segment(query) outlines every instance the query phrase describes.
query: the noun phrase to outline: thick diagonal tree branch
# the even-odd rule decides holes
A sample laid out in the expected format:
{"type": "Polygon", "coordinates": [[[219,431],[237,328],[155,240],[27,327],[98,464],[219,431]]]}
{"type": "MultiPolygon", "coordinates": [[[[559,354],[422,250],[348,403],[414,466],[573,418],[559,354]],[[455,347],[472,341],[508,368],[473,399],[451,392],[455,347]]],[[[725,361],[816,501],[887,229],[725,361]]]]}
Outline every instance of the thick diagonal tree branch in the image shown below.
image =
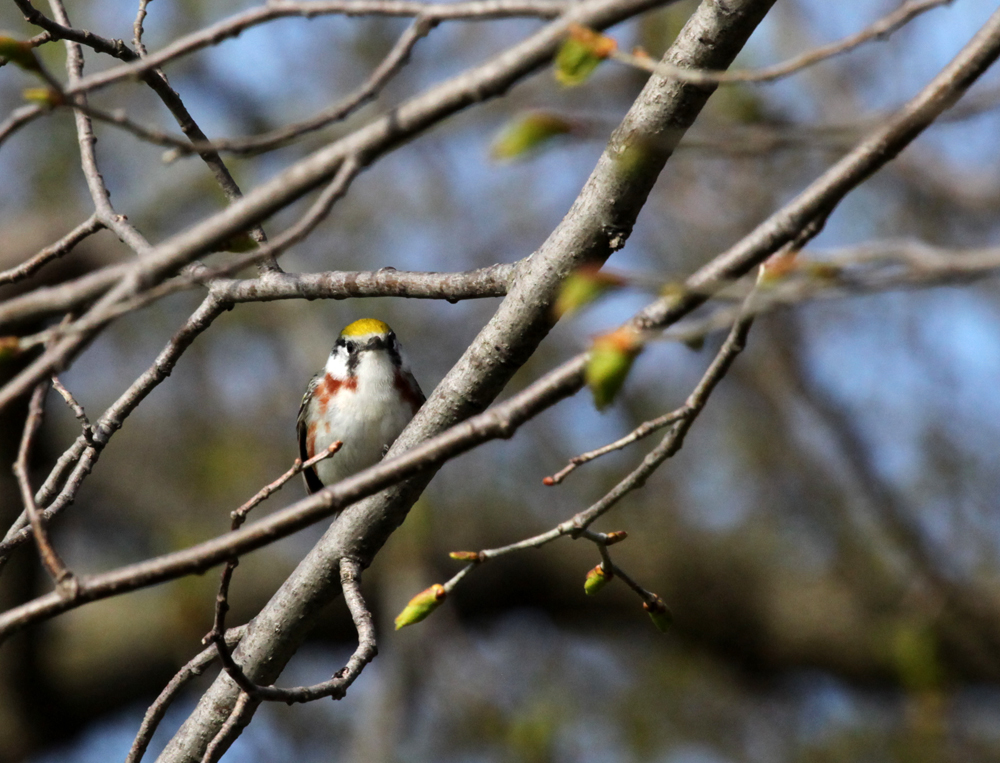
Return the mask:
{"type": "MultiPolygon", "coordinates": [[[[564,276],[586,262],[601,262],[623,245],[648,194],[682,133],[691,125],[713,89],[652,78],[615,134],[569,213],[545,243],[521,268],[500,308],[389,452],[398,453],[485,408],[538,346],[552,325],[551,307],[564,276]],[[630,144],[645,142],[652,146],[642,166],[623,173],[620,158],[630,144]]],[[[432,474],[424,474],[344,511],[253,623],[234,655],[246,674],[259,683],[272,683],[309,631],[317,613],[338,591],[338,581],[331,573],[340,559],[357,559],[366,567],[391,533],[401,522],[432,474]]],[[[772,0],[748,0],[726,4],[702,2],[666,56],[668,61],[677,65],[726,69],[770,7],[772,0]]],[[[161,756],[162,761],[198,760],[236,705],[239,690],[228,676],[220,676],[161,756]]],[[[249,702],[240,722],[248,723],[256,704],[249,702]]]]}
{"type": "MultiPolygon", "coordinates": [[[[405,442],[408,450],[280,511],[243,530],[159,558],[86,579],[81,583],[76,600],[69,601],[50,593],[0,615],[0,638],[19,629],[85,603],[206,569],[226,559],[260,547],[339,510],[383,487],[437,465],[490,439],[510,436],[522,422],[581,388],[587,356],[586,352],[563,363],[508,401],[413,446],[408,434],[405,442]]],[[[871,151],[881,152],[883,163],[901,150],[901,143],[886,145],[876,137],[890,132],[899,141],[910,141],[914,134],[899,131],[899,120],[910,120],[914,106],[933,99],[943,109],[959,94],[1000,55],[1000,12],[996,13],[949,65],[915,97],[908,108],[843,160],[850,166],[871,151]]],[[[751,240],[802,204],[802,198],[812,198],[818,187],[825,187],[833,196],[840,190],[839,177],[826,173],[803,193],[745,237],[751,240]]],[[[687,282],[692,294],[699,275],[727,257],[728,253],[720,256],[687,282]]],[[[741,276],[743,263],[728,266],[729,278],[741,276]]],[[[749,268],[766,258],[772,251],[758,250],[749,268]]],[[[646,321],[651,310],[644,310],[633,321],[646,321]]],[[[493,352],[509,352],[503,345],[492,345],[493,352]]],[[[414,422],[423,426],[425,408],[414,422]]],[[[339,521],[347,520],[353,512],[346,512],[339,521]]],[[[131,399],[126,395],[120,403],[128,405],[131,399]]]]}
{"type": "MultiPolygon", "coordinates": [[[[1000,28],[996,16],[962,53],[899,117],[889,121],[884,128],[878,130],[874,140],[864,143],[835,168],[851,177],[846,189],[854,186],[891,158],[938,113],[949,105],[997,56],[1000,28]],[[929,102],[935,104],[929,111],[925,108],[929,102]],[[867,170],[856,171],[867,163],[867,170]]],[[[789,206],[747,238],[756,242],[749,255],[743,243],[733,249],[741,254],[734,259],[731,251],[718,260],[722,275],[706,279],[706,273],[720,272],[712,267],[701,270],[689,284],[693,293],[700,280],[703,287],[722,282],[738,275],[767,255],[775,241],[792,240],[802,236],[802,231],[816,230],[818,224],[846,192],[842,175],[827,173],[789,206]],[[761,232],[776,220],[789,225],[788,212],[804,223],[798,232],[779,231],[769,238],[761,238],[761,232]],[[818,207],[812,207],[812,215],[807,214],[816,199],[817,187],[826,195],[818,207]]],[[[664,324],[691,307],[693,303],[675,298],[658,307],[664,324]]],[[[567,388],[579,386],[580,368],[579,359],[575,358],[569,366],[563,366],[561,379],[567,388]]],[[[496,343],[502,336],[498,331],[488,338],[495,343],[489,348],[479,347],[480,357],[488,357],[491,352],[500,357],[510,356],[511,346],[496,343]]],[[[371,516],[385,527],[375,527],[372,536],[364,540],[370,543],[378,541],[377,533],[389,527],[395,508],[371,516]]],[[[267,615],[280,624],[280,616],[292,615],[291,626],[298,628],[308,616],[299,617],[303,610],[280,613],[270,608],[267,615]]],[[[368,503],[345,515],[331,530],[370,510],[368,503]]],[[[510,297],[524,297],[520,278],[510,297]]],[[[413,428],[425,426],[428,422],[416,420],[413,428]]],[[[470,404],[464,398],[456,407],[470,404]]],[[[645,321],[657,310],[652,310],[644,316],[645,321]]],[[[531,268],[521,268],[521,277],[531,268]]]]}

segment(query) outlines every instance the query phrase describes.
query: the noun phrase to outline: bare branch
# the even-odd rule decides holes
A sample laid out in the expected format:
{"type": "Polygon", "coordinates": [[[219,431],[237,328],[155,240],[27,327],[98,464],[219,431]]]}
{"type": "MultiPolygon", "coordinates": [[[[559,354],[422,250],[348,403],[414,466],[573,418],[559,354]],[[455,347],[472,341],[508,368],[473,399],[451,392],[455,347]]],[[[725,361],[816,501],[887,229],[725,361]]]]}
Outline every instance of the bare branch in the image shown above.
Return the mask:
{"type": "MultiPolygon", "coordinates": [[[[569,214],[539,250],[525,261],[500,308],[389,450],[390,461],[426,440],[484,409],[537,347],[553,323],[551,309],[565,276],[586,262],[599,263],[623,243],[670,150],[657,150],[624,173],[616,158],[631,140],[642,142],[667,127],[683,129],[692,124],[711,90],[676,84],[660,88],[653,77],[609,145],[569,214]]],[[[238,652],[240,664],[261,684],[273,681],[294,653],[303,634],[315,622],[319,608],[340,590],[327,573],[331,564],[347,556],[369,561],[403,519],[431,476],[430,471],[340,514],[321,540],[256,618],[238,652]]],[[[680,55],[697,67],[725,68],[771,5],[769,0],[734,0],[723,7],[713,2],[702,2],[675,42],[670,55],[680,55]]],[[[162,760],[180,760],[201,755],[206,738],[218,728],[218,707],[231,708],[236,699],[229,677],[214,684],[162,754],[162,760]]],[[[563,369],[571,389],[578,389],[585,361],[581,358],[563,369]]],[[[545,385],[564,380],[559,374],[546,378],[545,385]]]]}
{"type": "Polygon", "coordinates": [[[227,606],[225,602],[225,590],[228,586],[227,572],[231,573],[232,567],[227,565],[217,602],[215,621],[216,625],[204,640],[215,644],[221,661],[227,673],[245,695],[254,702],[267,701],[278,701],[290,704],[309,702],[328,697],[338,700],[346,696],[347,690],[377,653],[373,619],[360,591],[361,565],[354,560],[343,559],[339,563],[341,585],[358,634],[358,646],[345,666],[329,680],[313,685],[286,689],[270,686],[257,685],[248,677],[234,660],[228,647],[217,628],[223,625],[227,606]]]}
{"type": "Polygon", "coordinates": [[[14,110],[7,119],[0,123],[0,145],[11,135],[22,127],[48,112],[49,108],[34,104],[22,106],[14,110]]]}
{"type": "Polygon", "coordinates": [[[231,513],[232,523],[231,530],[236,530],[244,523],[249,512],[275,492],[280,489],[292,478],[306,469],[334,455],[339,451],[343,444],[339,439],[319,453],[304,462],[298,458],[294,462],[293,466],[277,479],[260,490],[255,496],[231,513]]]}
{"type": "MultiPolygon", "coordinates": [[[[526,419],[581,387],[586,354],[571,359],[504,404],[452,428],[397,457],[385,461],[238,532],[153,560],[82,581],[78,604],[146,586],[190,572],[199,571],[289,533],[401,478],[416,474],[491,437],[508,436],[526,419]]],[[[961,93],[1000,53],[1000,12],[996,13],[955,59],[896,118],[863,143],[782,210],[732,248],[687,280],[692,289],[703,288],[744,272],[777,249],[776,240],[783,243],[799,234],[789,227],[794,220],[806,228],[817,213],[828,214],[847,191],[896,154],[961,93]]],[[[0,616],[0,636],[70,608],[51,596],[38,598],[0,616]]],[[[689,312],[706,299],[694,290],[688,295],[660,300],[632,321],[639,326],[663,325],[689,312]]],[[[604,500],[586,511],[578,526],[584,527],[606,509],[604,500]]],[[[656,460],[672,444],[666,440],[646,458],[656,460]]],[[[636,483],[643,478],[643,473],[632,473],[636,483]]],[[[605,498],[612,502],[617,499],[610,494],[605,498]]]]}
{"type": "MultiPolygon", "coordinates": [[[[148,709],[127,757],[125,763],[139,763],[143,756],[161,720],[182,688],[193,679],[202,674],[206,668],[216,660],[218,655],[214,645],[205,649],[185,665],[175,675],[148,709]]],[[[228,630],[225,643],[231,648],[236,646],[245,631],[245,625],[228,630]]]]}
{"type": "Polygon", "coordinates": [[[52,387],[58,392],[73,412],[75,417],[80,421],[83,429],[83,435],[85,439],[92,436],[92,428],[84,409],[76,400],[72,394],[62,384],[57,376],[52,376],[51,381],[52,387]]]}
{"type": "Polygon", "coordinates": [[[148,3],[152,0],[140,0],[135,20],[133,24],[133,46],[137,55],[141,58],[145,57],[147,53],[146,49],[142,41],[142,36],[144,32],[143,25],[147,12],[148,3]]]}
{"type": "MultiPolygon", "coordinates": [[[[471,0],[446,4],[417,2],[406,0],[314,0],[310,2],[294,2],[286,0],[271,0],[266,4],[243,12],[176,40],[163,49],[129,65],[116,67],[90,77],[79,86],[83,91],[97,89],[117,81],[135,76],[202,48],[216,45],[254,26],[280,18],[298,16],[306,18],[325,15],[421,17],[431,22],[454,20],[486,20],[520,17],[555,18],[570,8],[572,4],[555,0],[471,0]]],[[[69,38],[73,30],[53,30],[53,34],[69,38]]],[[[92,45],[101,52],[111,52],[106,41],[101,47],[92,45]]]]}
{"type": "Polygon", "coordinates": [[[238,732],[238,724],[244,713],[250,701],[249,695],[242,691],[229,717],[206,748],[204,755],[201,759],[202,763],[216,763],[228,747],[232,740],[238,732]]]}
{"type": "Polygon", "coordinates": [[[345,118],[376,97],[394,75],[402,69],[418,41],[426,36],[441,20],[417,14],[414,21],[403,33],[383,60],[360,86],[341,100],[306,120],[279,128],[260,135],[243,138],[219,139],[207,144],[191,144],[178,141],[170,142],[170,137],[162,134],[158,137],[167,141],[153,139],[152,131],[146,130],[145,139],[174,146],[180,154],[209,149],[239,154],[256,153],[278,147],[293,139],[345,118]]]}
{"type": "Polygon", "coordinates": [[[58,241],[40,251],[35,255],[16,267],[0,272],[0,286],[15,283],[31,276],[50,261],[61,257],[68,253],[80,242],[94,233],[104,228],[104,224],[95,214],[75,228],[58,241]]]}
{"type": "MultiPolygon", "coordinates": [[[[116,213],[110,202],[110,194],[98,167],[94,147],[96,142],[90,118],[81,110],[74,110],[83,172],[95,207],[97,219],[138,254],[147,254],[151,248],[148,242],[123,216],[116,213]]],[[[79,82],[82,76],[83,59],[79,44],[66,39],[67,60],[66,65],[70,86],[79,82]]],[[[69,23],[61,0],[49,0],[54,14],[60,23],[69,23]]],[[[72,98],[72,102],[79,102],[84,108],[87,104],[86,94],[80,94],[72,98]]],[[[28,0],[17,0],[19,7],[31,7],[28,0]]]]}
{"type": "MultiPolygon", "coordinates": [[[[306,274],[270,272],[254,278],[232,280],[223,277],[255,262],[262,255],[256,250],[216,267],[195,267],[125,303],[109,310],[111,317],[116,317],[168,294],[206,284],[220,301],[235,303],[299,298],[314,299],[337,299],[367,297],[398,297],[455,301],[504,296],[518,264],[499,264],[475,270],[453,273],[398,271],[390,267],[374,271],[329,271],[306,274]]],[[[89,279],[78,288],[42,287],[0,305],[0,325],[17,321],[31,314],[63,312],[98,294],[123,275],[124,267],[101,270],[102,277],[89,279]]],[[[46,341],[50,336],[44,333],[36,336],[38,341],[46,341]]],[[[264,254],[273,253],[275,249],[267,249],[264,254]]]]}
{"type": "Polygon", "coordinates": [[[485,268],[454,273],[411,272],[385,268],[377,271],[355,272],[333,271],[309,274],[272,274],[256,279],[235,280],[215,279],[211,285],[212,292],[221,300],[234,303],[297,298],[315,299],[326,298],[397,297],[423,299],[442,299],[453,302],[469,299],[502,297],[506,294],[518,264],[497,264],[485,268]]]}
{"type": "Polygon", "coordinates": [[[362,85],[340,101],[306,120],[279,128],[260,135],[245,138],[192,141],[131,120],[121,111],[110,112],[90,107],[85,111],[92,118],[120,128],[145,141],[174,149],[169,158],[196,153],[225,151],[239,154],[257,153],[278,147],[297,137],[319,129],[333,122],[342,120],[373,99],[385,85],[404,65],[417,42],[429,33],[436,22],[419,16],[404,32],[382,62],[362,85]]]}
{"type": "MultiPolygon", "coordinates": [[[[75,467],[58,494],[41,514],[42,520],[46,522],[72,502],[80,485],[92,468],[112,434],[122,426],[124,420],[149,393],[170,374],[182,354],[199,335],[208,328],[217,317],[225,311],[226,307],[209,295],[161,352],[150,368],[136,379],[132,384],[102,416],[93,427],[93,436],[90,442],[83,436],[79,437],[72,447],[62,456],[39,492],[36,501],[44,504],[57,489],[65,471],[71,464],[75,467]]],[[[30,530],[26,525],[26,517],[22,517],[8,532],[0,546],[0,570],[6,562],[11,552],[32,537],[30,530]]]]}
{"type": "Polygon", "coordinates": [[[32,441],[41,423],[44,399],[49,385],[44,382],[37,385],[32,395],[14,470],[20,489],[28,519],[31,525],[40,557],[46,570],[55,583],[60,587],[59,594],[63,594],[63,584],[73,581],[73,575],[66,567],[62,560],[49,541],[35,504],[30,483],[28,462],[32,441]]]}
{"type": "MultiPolygon", "coordinates": [[[[625,536],[611,538],[607,535],[592,532],[588,527],[593,521],[611,508],[628,493],[644,485],[649,476],[666,460],[678,452],[682,446],[685,435],[707,403],[711,393],[728,371],[738,354],[744,349],[746,338],[753,321],[753,316],[745,316],[735,324],[707,370],[682,407],[668,416],[674,416],[673,425],[659,445],[644,458],[642,464],[621,481],[596,504],[545,532],[502,547],[479,551],[474,560],[444,585],[445,591],[450,592],[475,566],[495,558],[526,549],[536,549],[566,535],[573,538],[584,537],[596,543],[599,547],[606,565],[605,573],[619,573],[618,568],[612,565],[606,551],[609,542],[616,542],[625,536]]],[[[623,579],[647,601],[652,601],[645,595],[654,596],[623,574],[623,579]]],[[[600,450],[607,452],[617,443],[600,450]]],[[[636,440],[635,431],[627,439],[636,440]]],[[[558,474],[569,473],[567,468],[558,474]]]]}
{"type": "Polygon", "coordinates": [[[754,70],[736,70],[724,72],[691,69],[655,61],[647,56],[642,56],[616,51],[609,56],[615,60],[646,71],[693,84],[704,84],[767,83],[783,78],[834,57],[850,51],[869,41],[886,39],[894,32],[918,16],[931,9],[950,4],[952,0],[908,0],[891,12],[862,30],[839,41],[815,48],[781,63],[754,70]]]}
{"type": "Polygon", "coordinates": [[[601,447],[572,458],[563,469],[551,476],[544,478],[543,483],[548,486],[559,484],[578,467],[599,457],[621,449],[685,417],[688,413],[688,407],[684,406],[673,411],[645,422],[625,436],[613,442],[601,447]]]}
{"type": "Polygon", "coordinates": [[[358,500],[400,480],[426,470],[487,440],[510,437],[520,425],[553,403],[577,391],[582,385],[583,358],[537,381],[527,390],[485,412],[398,456],[386,460],[246,527],[186,549],[98,575],[81,577],[77,595],[71,601],[50,593],[0,614],[0,641],[29,624],[81,605],[192,573],[201,572],[223,561],[269,544],[340,510],[358,500]]]}
{"type": "Polygon", "coordinates": [[[745,306],[720,308],[703,317],[680,322],[660,335],[662,340],[686,342],[700,339],[731,324],[740,313],[759,315],[810,301],[841,299],[848,296],[960,284],[996,276],[1000,270],[1000,247],[964,250],[944,249],[913,241],[894,242],[890,241],[834,250],[828,253],[820,260],[804,259],[790,272],[757,292],[745,306]]]}
{"type": "Polygon", "coordinates": [[[972,39],[940,73],[901,109],[791,201],[728,250],[718,256],[686,280],[685,287],[690,291],[682,297],[664,297],[645,310],[632,323],[639,330],[665,327],[704,302],[704,290],[739,278],[790,241],[797,240],[800,247],[806,243],[803,232],[818,233],[826,218],[847,194],[892,159],[943,112],[955,103],[967,89],[1000,55],[1000,11],[993,14],[972,39]]]}
{"type": "MultiPolygon", "coordinates": [[[[118,283],[90,312],[98,316],[121,299],[131,296],[143,285],[155,284],[177,269],[226,239],[239,233],[334,175],[349,156],[360,156],[367,163],[407,138],[467,106],[501,94],[515,81],[539,67],[551,57],[568,26],[574,22],[602,27],[639,12],[653,4],[656,0],[588,0],[575,6],[562,17],[490,61],[455,77],[402,104],[387,115],[296,163],[246,196],[204,221],[170,238],[125,271],[118,283]]],[[[67,338],[46,352],[0,391],[0,408],[29,388],[36,377],[46,375],[80,349],[83,338],[67,338]]]]}
{"type": "MultiPolygon", "coordinates": [[[[225,621],[229,609],[228,594],[233,574],[239,563],[239,558],[233,558],[227,562],[222,572],[218,591],[216,597],[213,625],[211,630],[202,640],[204,644],[215,644],[220,661],[225,669],[241,689],[255,699],[261,699],[259,688],[245,675],[233,659],[226,642],[225,635],[227,631],[225,621]]],[[[297,457],[292,467],[276,480],[263,488],[251,499],[231,513],[231,532],[239,529],[245,521],[249,512],[303,470],[335,454],[344,444],[337,440],[321,452],[304,462],[297,457]]]]}
{"type": "Polygon", "coordinates": [[[697,416],[703,409],[714,389],[728,371],[737,356],[745,347],[746,339],[753,322],[753,316],[749,315],[737,320],[713,361],[685,403],[685,415],[676,422],[654,450],[647,454],[642,463],[595,504],[575,516],[570,522],[574,530],[587,529],[591,523],[611,508],[627,494],[643,486],[650,475],[665,461],[681,449],[685,437],[697,416]]]}

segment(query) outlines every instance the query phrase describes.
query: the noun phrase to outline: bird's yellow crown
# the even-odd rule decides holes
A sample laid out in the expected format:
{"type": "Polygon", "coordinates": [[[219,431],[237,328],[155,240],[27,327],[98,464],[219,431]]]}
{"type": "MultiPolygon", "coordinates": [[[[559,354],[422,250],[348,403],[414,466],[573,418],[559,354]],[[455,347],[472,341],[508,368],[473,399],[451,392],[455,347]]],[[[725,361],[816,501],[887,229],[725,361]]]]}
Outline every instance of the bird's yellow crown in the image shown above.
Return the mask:
{"type": "Polygon", "coordinates": [[[386,323],[380,320],[369,318],[365,318],[354,321],[344,328],[340,334],[343,337],[354,337],[369,334],[388,334],[391,329],[386,323]]]}

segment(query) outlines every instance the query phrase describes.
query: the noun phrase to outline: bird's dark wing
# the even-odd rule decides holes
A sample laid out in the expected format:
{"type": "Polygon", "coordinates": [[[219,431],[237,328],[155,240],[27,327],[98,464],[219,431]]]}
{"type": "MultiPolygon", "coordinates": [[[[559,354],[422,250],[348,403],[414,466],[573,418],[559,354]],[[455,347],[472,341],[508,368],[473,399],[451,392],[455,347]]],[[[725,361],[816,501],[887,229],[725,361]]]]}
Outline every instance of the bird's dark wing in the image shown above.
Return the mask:
{"type": "MultiPolygon", "coordinates": [[[[304,462],[315,454],[308,453],[307,444],[308,431],[305,419],[309,402],[320,379],[320,375],[316,375],[310,382],[302,399],[297,418],[297,432],[299,447],[299,457],[304,462]]],[[[324,488],[312,466],[303,470],[307,491],[310,495],[324,488]]]]}
{"type": "Polygon", "coordinates": [[[414,376],[409,370],[404,367],[398,371],[398,375],[396,381],[397,388],[410,405],[414,414],[426,402],[426,398],[414,376]],[[402,377],[402,383],[400,383],[400,377],[402,377]]]}

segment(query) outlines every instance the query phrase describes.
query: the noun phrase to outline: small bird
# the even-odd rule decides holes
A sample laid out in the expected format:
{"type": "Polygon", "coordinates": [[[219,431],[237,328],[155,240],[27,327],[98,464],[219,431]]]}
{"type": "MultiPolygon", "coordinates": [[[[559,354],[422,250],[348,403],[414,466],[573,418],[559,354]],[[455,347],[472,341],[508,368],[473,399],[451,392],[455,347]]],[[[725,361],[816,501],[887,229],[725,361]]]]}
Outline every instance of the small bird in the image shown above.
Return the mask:
{"type": "Polygon", "coordinates": [[[426,399],[402,356],[397,338],[388,325],[380,320],[365,318],[351,323],[342,330],[323,368],[311,381],[301,402],[297,422],[300,457],[304,462],[340,439],[344,445],[336,454],[303,471],[308,492],[313,493],[378,462],[426,399]]]}

